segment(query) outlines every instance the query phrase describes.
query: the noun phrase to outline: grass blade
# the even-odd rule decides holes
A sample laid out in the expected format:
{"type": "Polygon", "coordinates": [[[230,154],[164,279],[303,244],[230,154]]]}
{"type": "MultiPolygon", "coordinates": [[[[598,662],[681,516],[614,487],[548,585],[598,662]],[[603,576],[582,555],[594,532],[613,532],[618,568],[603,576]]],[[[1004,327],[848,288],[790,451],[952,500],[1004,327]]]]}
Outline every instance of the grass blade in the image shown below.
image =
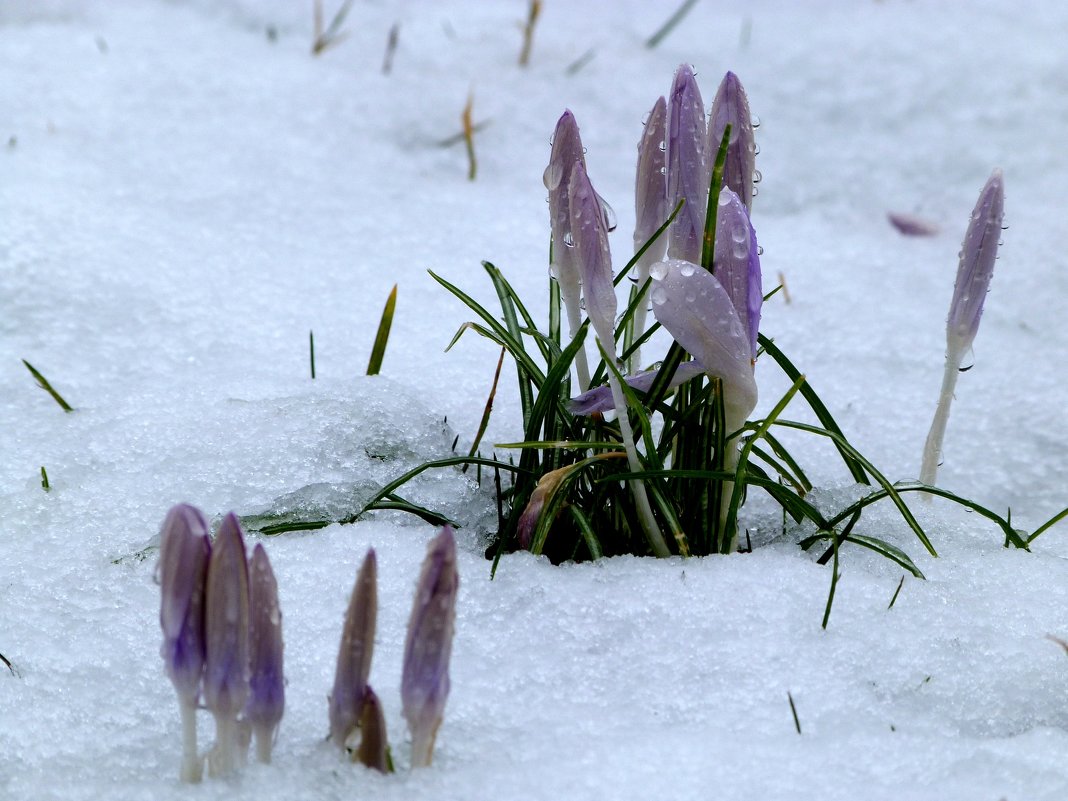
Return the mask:
{"type": "Polygon", "coordinates": [[[59,393],[55,390],[44,376],[26,360],[22,359],[23,363],[31,374],[36,380],[40,388],[46,391],[65,412],[69,413],[75,411],[59,393]]]}
{"type": "MultiPolygon", "coordinates": [[[[398,287],[395,283],[387,299],[380,321],[367,369],[367,376],[375,375],[379,373],[386,348],[394,315],[398,287]]],[[[313,379],[314,377],[314,350],[313,352],[313,379]]]]}

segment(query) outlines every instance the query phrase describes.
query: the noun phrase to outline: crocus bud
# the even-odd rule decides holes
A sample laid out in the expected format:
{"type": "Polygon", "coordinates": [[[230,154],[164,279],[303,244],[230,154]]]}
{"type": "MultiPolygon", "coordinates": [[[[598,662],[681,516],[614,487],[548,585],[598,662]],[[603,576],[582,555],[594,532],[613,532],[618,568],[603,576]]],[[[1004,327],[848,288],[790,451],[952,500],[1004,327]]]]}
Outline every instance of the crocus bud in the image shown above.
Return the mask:
{"type": "Polygon", "coordinates": [[[169,511],[162,526],[158,569],[161,591],[160,621],[164,639],[161,651],[167,672],[180,698],[192,702],[197,700],[205,654],[204,629],[204,601],[206,573],[211,549],[206,520],[199,510],[189,504],[178,504],[169,511]]]}
{"type": "Polygon", "coordinates": [[[344,748],[347,740],[359,724],[372,660],[377,614],[377,561],[374,549],[369,549],[358,572],[348,605],[338,655],[333,689],[329,698],[330,737],[337,746],[344,748]]]}
{"type": "Polygon", "coordinates": [[[359,723],[359,745],[352,753],[353,759],[368,767],[383,773],[391,772],[389,753],[388,734],[381,704],[373,689],[368,685],[365,692],[359,723]]]}
{"type": "Polygon", "coordinates": [[[718,206],[713,264],[713,273],[729,296],[748,336],[751,354],[756,354],[762,295],[762,281],[756,235],[743,202],[735,192],[725,186],[718,200],[718,206]]]}
{"type": "MultiPolygon", "coordinates": [[[[562,481],[574,467],[570,465],[546,473],[539,479],[517,524],[517,535],[519,546],[523,549],[530,549],[535,531],[540,520],[545,504],[552,498],[562,481]]],[[[608,408],[612,408],[612,402],[611,393],[609,387],[603,387],[608,393],[608,408]]]]}
{"type": "Polygon", "coordinates": [[[451,527],[445,525],[439,534],[430,542],[417,585],[405,643],[401,689],[403,710],[412,738],[412,767],[430,766],[437,731],[441,723],[450,685],[449,666],[454,631],[456,599],[459,585],[455,540],[451,527]]]}
{"type": "Polygon", "coordinates": [[[731,125],[731,130],[724,168],[723,185],[737,194],[747,211],[751,210],[754,191],[755,163],[756,150],[753,127],[746,93],[738,77],[732,72],[728,71],[719,86],[711,108],[708,132],[708,154],[709,164],[713,164],[727,125],[731,125]]]}
{"type": "Polygon", "coordinates": [[[572,235],[574,240],[576,258],[581,274],[586,311],[602,346],[609,353],[614,353],[614,329],[617,306],[612,266],[606,226],[597,195],[589,179],[583,164],[577,162],[572,171],[569,190],[569,199],[572,235]]]}
{"type": "Polygon", "coordinates": [[[997,253],[1003,217],[1004,195],[1003,177],[1000,169],[995,169],[983,189],[972,213],[960,254],[960,258],[947,325],[948,349],[966,350],[971,344],[977,332],[997,253]]]}
{"type": "Polygon", "coordinates": [[[249,571],[250,596],[249,639],[250,670],[249,697],[245,709],[244,718],[251,725],[256,741],[257,756],[261,762],[270,762],[274,737],[284,710],[283,643],[277,585],[266,551],[260,543],[254,548],[249,571]]]}
{"type": "MultiPolygon", "coordinates": [[[[669,213],[667,201],[667,126],[668,116],[666,99],[662,96],[657,99],[646,121],[638,147],[635,200],[636,221],[634,235],[635,252],[642,247],[665,221],[669,213]]],[[[662,236],[645,254],[649,262],[659,261],[663,256],[666,246],[666,238],[662,236]]]]}
{"type": "Polygon", "coordinates": [[[691,66],[683,64],[676,72],[670,98],[667,160],[668,206],[673,208],[680,199],[685,199],[685,205],[670,228],[667,252],[669,257],[699,263],[701,259],[710,175],[710,168],[706,160],[706,127],[703,102],[691,66]]]}
{"type": "Polygon", "coordinates": [[[243,533],[237,517],[231,512],[224,517],[214,543],[207,574],[205,635],[206,639],[206,656],[204,678],[204,703],[216,718],[216,744],[209,758],[209,770],[212,775],[228,775],[236,768],[238,741],[237,716],[243,709],[249,693],[249,657],[248,638],[249,616],[249,590],[248,569],[243,533]]]}

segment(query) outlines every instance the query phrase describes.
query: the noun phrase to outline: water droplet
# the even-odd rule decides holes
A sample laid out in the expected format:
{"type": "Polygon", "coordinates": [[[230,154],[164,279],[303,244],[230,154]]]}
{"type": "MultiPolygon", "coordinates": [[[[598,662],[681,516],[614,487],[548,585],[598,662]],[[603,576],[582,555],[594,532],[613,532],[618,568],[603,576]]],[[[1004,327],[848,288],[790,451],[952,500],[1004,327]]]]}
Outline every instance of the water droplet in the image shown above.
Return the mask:
{"type": "Polygon", "coordinates": [[[647,112],[643,115],[642,120],[642,124],[643,126],[647,125],[648,121],[651,116],[651,112],[647,112]]]}
{"type": "Polygon", "coordinates": [[[575,247],[574,239],[570,231],[565,233],[563,240],[565,247],[571,248],[575,247]]]}
{"type": "Polygon", "coordinates": [[[663,140],[658,143],[658,148],[660,152],[666,152],[667,148],[667,143],[663,140]]]}
{"type": "Polygon", "coordinates": [[[555,137],[553,136],[551,136],[549,140],[549,145],[551,148],[554,144],[554,141],[555,137]]]}
{"type": "Polygon", "coordinates": [[[662,166],[659,171],[662,175],[666,175],[667,173],[667,168],[666,166],[662,166]]]}
{"type": "Polygon", "coordinates": [[[762,179],[762,174],[760,170],[754,170],[753,177],[753,183],[759,183],[762,179]]]}
{"type": "Polygon", "coordinates": [[[762,256],[764,252],[764,250],[762,246],[758,245],[757,250],[757,254],[758,256],[762,256]]]}
{"type": "Polygon", "coordinates": [[[554,263],[549,266],[549,273],[552,278],[558,280],[559,278],[559,268],[557,264],[554,263]]]}
{"type": "Polygon", "coordinates": [[[663,280],[667,274],[667,267],[665,263],[660,262],[650,267],[650,277],[655,281],[663,280]]]}
{"type": "Polygon", "coordinates": [[[751,118],[751,124],[754,129],[759,128],[761,124],[760,120],[758,116],[752,113],[751,118]]]}
{"type": "Polygon", "coordinates": [[[721,192],[718,199],[718,205],[721,207],[725,207],[729,205],[731,201],[730,196],[725,192],[721,192]]]}
{"type": "Polygon", "coordinates": [[[666,300],[666,294],[662,287],[657,286],[653,290],[651,296],[652,302],[657,305],[662,305],[666,300]]]}
{"type": "Polygon", "coordinates": [[[732,227],[731,236],[733,242],[738,243],[748,242],[749,236],[749,232],[745,226],[740,225],[732,227]]]}
{"type": "Polygon", "coordinates": [[[733,258],[740,261],[746,259],[749,253],[748,242],[735,242],[732,247],[732,252],[733,258]]]}
{"type": "Polygon", "coordinates": [[[280,626],[281,618],[279,611],[277,607],[273,607],[270,611],[269,616],[269,620],[272,626],[276,627],[280,626]]]}
{"type": "Polygon", "coordinates": [[[960,372],[965,372],[969,370],[974,366],[975,359],[973,350],[971,346],[963,356],[960,367],[958,368],[960,372]]]}
{"type": "Polygon", "coordinates": [[[697,296],[693,291],[688,291],[685,296],[686,303],[695,303],[697,296]]]}
{"type": "Polygon", "coordinates": [[[687,277],[692,276],[695,271],[695,265],[689,262],[687,262],[682,264],[679,271],[682,276],[687,277]]]}
{"type": "Polygon", "coordinates": [[[560,186],[563,176],[563,171],[558,162],[554,160],[549,163],[543,174],[543,183],[549,191],[555,190],[560,186]]]}

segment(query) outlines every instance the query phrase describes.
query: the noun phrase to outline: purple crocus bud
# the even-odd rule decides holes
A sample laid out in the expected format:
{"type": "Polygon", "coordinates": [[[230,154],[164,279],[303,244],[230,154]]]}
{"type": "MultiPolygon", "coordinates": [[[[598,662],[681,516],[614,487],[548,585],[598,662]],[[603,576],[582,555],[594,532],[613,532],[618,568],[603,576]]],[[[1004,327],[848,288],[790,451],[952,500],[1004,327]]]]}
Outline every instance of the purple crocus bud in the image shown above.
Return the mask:
{"type": "Polygon", "coordinates": [[[756,148],[753,127],[746,93],[738,77],[732,72],[728,71],[719,86],[711,107],[708,135],[708,158],[711,165],[714,161],[727,125],[731,125],[731,130],[724,168],[723,185],[728,187],[738,195],[747,211],[751,210],[754,191],[755,163],[756,148]]]}
{"type": "Polygon", "coordinates": [[[970,346],[977,332],[997,253],[1003,217],[1004,193],[1003,177],[1000,169],[995,169],[983,189],[973,211],[960,254],[960,260],[947,325],[947,334],[950,350],[956,349],[965,350],[970,346]]]}
{"type": "Polygon", "coordinates": [[[249,589],[248,568],[243,533],[237,517],[231,512],[224,517],[214,543],[207,573],[205,630],[206,654],[204,677],[204,703],[216,718],[216,744],[209,758],[209,772],[213,775],[227,775],[235,770],[239,740],[237,717],[244,707],[249,694],[249,589]]]}
{"type": "Polygon", "coordinates": [[[405,644],[401,689],[403,712],[412,736],[412,767],[430,766],[437,731],[441,723],[450,686],[449,665],[454,632],[456,599],[459,585],[455,540],[451,527],[445,525],[439,534],[430,542],[418,581],[405,644]]]}
{"type": "Polygon", "coordinates": [[[353,753],[353,759],[368,767],[383,773],[392,772],[389,754],[388,734],[381,704],[379,699],[371,687],[367,685],[359,722],[360,738],[359,745],[353,753]]]}
{"type": "Polygon", "coordinates": [[[701,259],[710,175],[710,169],[706,160],[706,127],[703,102],[691,66],[683,64],[676,72],[670,98],[667,154],[668,206],[673,208],[680,199],[685,199],[685,205],[670,228],[667,252],[669,257],[699,263],[701,259]]]}
{"type": "MultiPolygon", "coordinates": [[[[568,411],[575,416],[589,416],[596,413],[604,413],[614,408],[614,404],[611,387],[607,385],[601,385],[569,400],[567,404],[568,411]]],[[[673,389],[703,373],[704,369],[695,361],[680,363],[668,384],[668,390],[673,389]]],[[[659,372],[659,368],[641,372],[625,378],[625,382],[630,388],[647,394],[659,372]]]]}
{"type": "Polygon", "coordinates": [[[570,223],[576,259],[580,271],[586,310],[600,343],[607,353],[614,354],[614,331],[617,302],[606,224],[597,195],[581,162],[576,162],[572,171],[569,188],[570,223]]]}
{"type": "Polygon", "coordinates": [[[669,260],[654,267],[651,274],[653,279],[652,300],[655,317],[680,345],[711,375],[720,377],[723,382],[723,396],[728,431],[733,431],[745,423],[757,400],[757,391],[751,363],[752,359],[748,333],[726,290],[712,274],[692,263],[675,260],[669,260]]]}
{"type": "MultiPolygon", "coordinates": [[[[529,550],[532,543],[534,533],[540,520],[545,504],[553,497],[561,482],[573,468],[572,464],[546,473],[539,479],[517,524],[517,536],[519,545],[522,549],[529,550]]],[[[612,408],[611,393],[608,387],[603,388],[608,391],[608,408],[612,408]]]]}
{"type": "Polygon", "coordinates": [[[178,504],[169,511],[162,526],[158,570],[162,596],[160,618],[164,639],[161,651],[167,672],[181,699],[195,703],[198,696],[205,655],[204,628],[204,597],[207,568],[211,550],[207,522],[199,510],[189,504],[178,504]]]}
{"type": "Polygon", "coordinates": [[[330,737],[337,746],[344,748],[349,737],[359,724],[372,660],[377,616],[377,559],[374,549],[369,549],[357,574],[346,613],[338,655],[333,689],[329,698],[330,737]]]}
{"type": "Polygon", "coordinates": [[[762,295],[762,279],[756,235],[745,206],[737,194],[725,186],[719,195],[713,265],[713,273],[727,292],[748,336],[751,354],[756,354],[762,295]]]}
{"type": "Polygon", "coordinates": [[[283,644],[277,583],[265,550],[260,543],[254,548],[249,571],[249,621],[250,691],[243,718],[251,725],[256,741],[257,757],[262,762],[269,763],[275,734],[284,710],[283,644]]]}

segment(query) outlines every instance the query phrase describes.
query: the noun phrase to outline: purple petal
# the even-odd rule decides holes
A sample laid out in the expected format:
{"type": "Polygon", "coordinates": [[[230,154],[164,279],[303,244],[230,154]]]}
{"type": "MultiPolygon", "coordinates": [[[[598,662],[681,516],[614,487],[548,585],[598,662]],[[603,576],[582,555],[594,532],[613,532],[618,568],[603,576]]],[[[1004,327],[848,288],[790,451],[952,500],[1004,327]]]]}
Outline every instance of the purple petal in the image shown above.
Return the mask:
{"type": "Polygon", "coordinates": [[[329,701],[330,735],[335,744],[344,748],[347,739],[359,722],[372,660],[377,614],[377,559],[374,549],[369,549],[358,572],[347,609],[338,655],[334,684],[329,701]]]}
{"type": "Polygon", "coordinates": [[[586,310],[599,340],[607,352],[614,352],[614,327],[617,307],[607,229],[599,200],[582,163],[576,161],[571,176],[569,190],[571,225],[575,253],[581,275],[586,310]]]}
{"type": "Polygon", "coordinates": [[[713,164],[727,124],[732,125],[724,168],[724,185],[736,193],[747,210],[751,210],[754,186],[756,146],[748,101],[744,88],[736,75],[728,71],[718,87],[710,114],[708,141],[708,164],[713,164]]]}
{"type": "Polygon", "coordinates": [[[189,701],[194,701],[198,693],[205,656],[204,614],[205,584],[211,549],[207,523],[201,512],[189,504],[178,504],[169,511],[162,526],[159,565],[161,596],[160,620],[164,638],[161,651],[167,672],[179,695],[189,701]]]}
{"type": "MultiPolygon", "coordinates": [[[[635,198],[636,222],[634,237],[635,251],[643,246],[666,220],[669,213],[667,202],[666,152],[667,146],[667,103],[662,95],[656,102],[646,121],[638,148],[639,155],[637,165],[635,198]]],[[[647,261],[658,261],[663,257],[667,238],[662,236],[651,249],[660,251],[651,255],[647,251],[647,261]]]]}
{"type": "Polygon", "coordinates": [[[558,121],[553,135],[550,161],[543,175],[543,181],[548,191],[551,229],[553,246],[553,260],[558,269],[564,272],[575,269],[574,260],[570,250],[572,239],[568,188],[575,163],[585,166],[584,151],[577,123],[571,111],[566,109],[558,121]]]}
{"type": "MultiPolygon", "coordinates": [[[[567,406],[569,413],[578,416],[587,416],[597,413],[603,413],[615,408],[610,385],[601,385],[569,400],[567,406]]],[[[679,365],[668,384],[668,389],[673,389],[705,371],[697,362],[685,362],[679,365]]],[[[639,392],[647,393],[659,372],[659,368],[635,374],[624,379],[626,384],[639,392]]]]}
{"type": "Polygon", "coordinates": [[[668,206],[673,209],[680,199],[685,199],[685,205],[669,230],[668,257],[700,263],[706,213],[710,170],[706,160],[706,129],[703,101],[692,70],[688,65],[681,65],[676,73],[670,97],[668,146],[667,154],[668,206]]]}
{"type": "Polygon", "coordinates": [[[730,189],[725,187],[720,193],[717,217],[713,273],[727,292],[749,337],[750,352],[755,355],[757,348],[757,338],[762,300],[762,281],[756,236],[747,211],[740,198],[730,189]]]}
{"type": "Polygon", "coordinates": [[[256,729],[273,732],[283,716],[284,706],[283,644],[281,624],[282,618],[278,601],[277,583],[265,550],[261,544],[257,544],[253,551],[249,573],[250,597],[249,628],[250,692],[244,716],[256,729]]]}
{"type": "Polygon", "coordinates": [[[454,630],[456,601],[459,583],[454,535],[451,528],[446,525],[429,545],[418,582],[406,638],[401,689],[403,712],[412,735],[412,767],[430,765],[437,730],[441,722],[450,685],[449,666],[454,630]]]}
{"type": "Polygon", "coordinates": [[[947,335],[951,348],[955,347],[962,350],[970,345],[977,332],[997,253],[1003,217],[1004,194],[1003,177],[1000,169],[995,169],[983,189],[973,211],[960,254],[960,260],[947,325],[947,335]]]}
{"type": "Polygon", "coordinates": [[[248,639],[249,617],[249,584],[245,545],[240,523],[233,513],[228,513],[224,518],[215,540],[207,572],[205,629],[206,655],[204,678],[204,699],[207,708],[220,717],[235,718],[245,705],[249,690],[249,660],[248,639]]]}

